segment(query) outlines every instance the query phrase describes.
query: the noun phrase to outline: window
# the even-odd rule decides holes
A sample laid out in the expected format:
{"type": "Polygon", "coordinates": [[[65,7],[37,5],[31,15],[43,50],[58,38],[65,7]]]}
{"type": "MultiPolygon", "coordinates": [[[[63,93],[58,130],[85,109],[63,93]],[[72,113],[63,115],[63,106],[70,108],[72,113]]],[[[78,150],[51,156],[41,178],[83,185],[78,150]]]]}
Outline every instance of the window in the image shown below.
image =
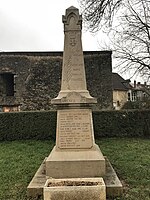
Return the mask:
{"type": "Polygon", "coordinates": [[[128,94],[128,101],[131,101],[131,96],[129,91],[128,94]]]}
{"type": "Polygon", "coordinates": [[[0,76],[0,95],[3,96],[14,96],[14,74],[10,73],[1,73],[0,76]]]}
{"type": "Polygon", "coordinates": [[[136,101],[136,93],[134,92],[132,92],[132,101],[136,101]]]}
{"type": "Polygon", "coordinates": [[[117,102],[117,107],[121,106],[120,105],[120,102],[118,100],[117,102]]]}

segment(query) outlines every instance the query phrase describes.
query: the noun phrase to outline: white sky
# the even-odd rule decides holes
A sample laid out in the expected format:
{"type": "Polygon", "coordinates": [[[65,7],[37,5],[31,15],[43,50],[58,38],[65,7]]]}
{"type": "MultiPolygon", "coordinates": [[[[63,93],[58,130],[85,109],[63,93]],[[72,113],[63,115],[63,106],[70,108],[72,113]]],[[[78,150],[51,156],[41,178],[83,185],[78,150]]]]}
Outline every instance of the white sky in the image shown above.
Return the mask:
{"type": "MultiPolygon", "coordinates": [[[[79,8],[78,0],[0,0],[0,51],[56,51],[63,50],[64,36],[63,30],[62,15],[64,15],[66,9],[72,5],[79,8]]],[[[90,33],[83,30],[82,35],[83,46],[83,50],[99,50],[102,39],[102,33],[98,38],[98,35],[93,35],[90,33]]]]}

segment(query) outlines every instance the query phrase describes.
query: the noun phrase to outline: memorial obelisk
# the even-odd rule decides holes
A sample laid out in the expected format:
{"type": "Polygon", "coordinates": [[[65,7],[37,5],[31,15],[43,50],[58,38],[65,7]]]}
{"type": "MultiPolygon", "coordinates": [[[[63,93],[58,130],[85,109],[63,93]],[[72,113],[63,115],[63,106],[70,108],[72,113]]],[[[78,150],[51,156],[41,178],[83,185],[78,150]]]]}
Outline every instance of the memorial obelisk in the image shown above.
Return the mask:
{"type": "Polygon", "coordinates": [[[71,7],[66,10],[65,16],[63,16],[64,30],[64,48],[63,57],[62,76],[61,89],[57,97],[52,100],[52,104],[57,105],[57,121],[56,140],[56,144],[46,161],[46,176],[54,178],[72,178],[95,177],[100,177],[105,175],[105,160],[99,148],[95,143],[93,126],[92,113],[90,105],[96,103],[96,99],[90,96],[89,92],[87,89],[84,62],[82,46],[81,36],[82,22],[82,18],[79,14],[79,10],[75,7],[71,7]]]}
{"type": "MultiPolygon", "coordinates": [[[[57,111],[56,143],[56,144],[50,154],[42,163],[28,186],[28,196],[37,197],[43,194],[43,189],[47,179],[54,180],[60,179],[66,180],[69,178],[88,178],[92,179],[95,177],[103,177],[107,190],[107,196],[119,196],[122,192],[122,185],[107,158],[103,156],[99,147],[95,143],[93,125],[91,105],[92,104],[96,103],[96,99],[90,96],[86,83],[85,71],[81,37],[82,19],[78,9],[74,7],[71,7],[66,10],[65,16],[63,16],[64,30],[64,51],[63,55],[62,78],[61,89],[57,97],[52,100],[52,104],[56,105],[57,111]]],[[[59,187],[58,192],[60,192],[59,187]]]]}

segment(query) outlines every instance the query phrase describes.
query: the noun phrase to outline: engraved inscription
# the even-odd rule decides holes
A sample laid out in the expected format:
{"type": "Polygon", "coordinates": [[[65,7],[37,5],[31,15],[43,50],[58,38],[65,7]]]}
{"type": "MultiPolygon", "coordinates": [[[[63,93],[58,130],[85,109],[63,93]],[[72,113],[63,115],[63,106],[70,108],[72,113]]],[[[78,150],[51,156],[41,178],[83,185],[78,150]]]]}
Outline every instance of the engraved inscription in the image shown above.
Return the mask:
{"type": "Polygon", "coordinates": [[[75,89],[77,88],[84,89],[86,88],[84,78],[84,72],[82,60],[81,61],[80,57],[74,56],[68,56],[68,58],[66,62],[64,64],[64,70],[63,83],[66,89],[71,90],[71,89],[75,89]]]}
{"type": "Polygon", "coordinates": [[[57,111],[59,112],[58,128],[57,130],[58,132],[58,147],[61,148],[91,148],[93,144],[92,139],[92,131],[91,118],[90,111],[87,109],[80,110],[78,109],[76,109],[71,110],[61,110],[57,111]]]}
{"type": "Polygon", "coordinates": [[[70,44],[71,46],[75,46],[76,44],[76,38],[73,36],[71,36],[70,39],[70,44]]]}

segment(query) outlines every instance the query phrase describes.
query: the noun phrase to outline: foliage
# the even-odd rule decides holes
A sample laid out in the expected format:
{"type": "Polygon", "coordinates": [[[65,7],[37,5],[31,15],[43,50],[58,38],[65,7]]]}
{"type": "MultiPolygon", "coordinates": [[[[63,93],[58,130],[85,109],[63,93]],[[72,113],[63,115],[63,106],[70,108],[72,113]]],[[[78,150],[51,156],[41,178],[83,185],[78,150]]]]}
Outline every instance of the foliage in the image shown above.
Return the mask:
{"type": "Polygon", "coordinates": [[[128,101],[123,105],[122,109],[150,109],[150,101],[148,100],[146,101],[139,101],[131,102],[133,101],[128,101]]]}
{"type": "Polygon", "coordinates": [[[48,112],[44,111],[42,112],[36,111],[38,112],[20,112],[4,113],[0,113],[0,140],[14,140],[31,139],[35,139],[39,140],[46,139],[54,139],[55,137],[56,123],[56,112],[50,111],[52,112],[48,112]]]}
{"type": "MultiPolygon", "coordinates": [[[[28,112],[4,113],[0,113],[0,141],[6,140],[9,141],[15,140],[32,139],[40,140],[51,139],[55,139],[56,129],[56,112],[52,111],[45,111],[39,112],[28,112]]],[[[142,137],[146,136],[150,136],[150,110],[123,110],[121,111],[96,111],[93,113],[94,129],[95,134],[96,138],[107,137],[129,137],[138,136],[142,137]]]]}
{"type": "Polygon", "coordinates": [[[107,137],[135,137],[139,136],[142,137],[146,136],[150,136],[150,117],[149,110],[123,110],[119,111],[110,111],[94,112],[93,119],[94,117],[94,126],[95,134],[96,138],[107,137]]]}
{"type": "MultiPolygon", "coordinates": [[[[101,146],[100,147],[104,155],[107,156],[117,173],[124,186],[124,195],[120,198],[116,198],[116,200],[150,200],[150,153],[150,140],[146,139],[129,139],[109,138],[105,139],[97,140],[97,144],[101,146]]],[[[27,141],[0,142],[0,183],[1,187],[0,194],[0,199],[7,200],[27,200],[27,194],[26,196],[27,187],[32,178],[42,162],[46,156],[48,156],[54,144],[54,143],[48,140],[46,141],[36,141],[31,140],[27,141]]]]}

